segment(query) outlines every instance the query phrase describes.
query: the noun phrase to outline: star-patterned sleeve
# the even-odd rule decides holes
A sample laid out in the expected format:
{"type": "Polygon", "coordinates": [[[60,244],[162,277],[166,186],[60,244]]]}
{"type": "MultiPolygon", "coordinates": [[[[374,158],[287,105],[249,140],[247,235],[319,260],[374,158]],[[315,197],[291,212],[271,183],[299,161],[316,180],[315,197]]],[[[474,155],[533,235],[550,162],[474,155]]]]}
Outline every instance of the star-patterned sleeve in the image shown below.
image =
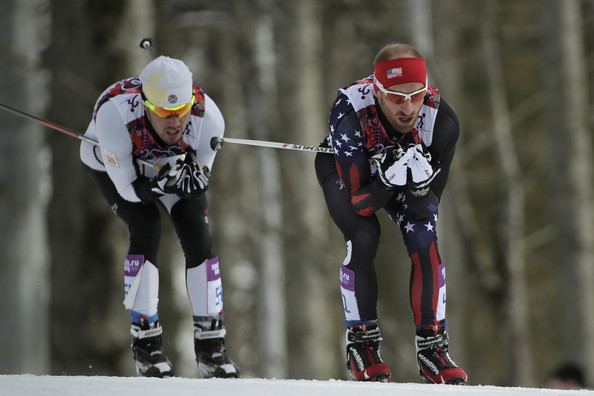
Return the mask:
{"type": "Polygon", "coordinates": [[[360,125],[358,117],[347,96],[341,93],[335,101],[330,113],[329,125],[331,142],[335,152],[335,157],[338,174],[350,198],[352,208],[358,215],[368,217],[385,205],[392,193],[384,190],[372,180],[368,153],[364,145],[364,135],[360,125]]]}

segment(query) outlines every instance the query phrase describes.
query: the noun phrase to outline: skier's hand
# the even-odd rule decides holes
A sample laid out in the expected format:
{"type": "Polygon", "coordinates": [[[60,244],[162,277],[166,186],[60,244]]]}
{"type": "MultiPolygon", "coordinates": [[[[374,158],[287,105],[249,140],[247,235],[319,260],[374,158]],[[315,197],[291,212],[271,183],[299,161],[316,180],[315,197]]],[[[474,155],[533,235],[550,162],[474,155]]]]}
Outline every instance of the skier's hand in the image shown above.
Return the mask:
{"type": "Polygon", "coordinates": [[[170,164],[167,163],[161,167],[157,176],[151,182],[151,191],[158,196],[161,196],[165,194],[170,194],[176,192],[175,184],[177,171],[176,167],[172,168],[170,164]]]}
{"type": "Polygon", "coordinates": [[[405,186],[407,181],[407,170],[408,163],[412,156],[412,151],[405,151],[400,145],[389,148],[382,153],[372,157],[373,160],[377,169],[377,176],[386,189],[393,190],[399,187],[405,186]]]}
{"type": "Polygon", "coordinates": [[[181,197],[187,199],[199,196],[208,189],[208,177],[198,162],[194,160],[190,154],[187,154],[184,160],[178,160],[175,165],[176,173],[174,178],[175,192],[177,194],[181,197]]]}
{"type": "Polygon", "coordinates": [[[430,163],[431,159],[430,153],[424,151],[422,144],[418,144],[413,146],[409,146],[407,153],[411,153],[407,166],[410,172],[410,176],[408,178],[408,188],[413,196],[421,197],[426,195],[429,192],[430,184],[439,173],[441,169],[434,170],[430,163]]]}

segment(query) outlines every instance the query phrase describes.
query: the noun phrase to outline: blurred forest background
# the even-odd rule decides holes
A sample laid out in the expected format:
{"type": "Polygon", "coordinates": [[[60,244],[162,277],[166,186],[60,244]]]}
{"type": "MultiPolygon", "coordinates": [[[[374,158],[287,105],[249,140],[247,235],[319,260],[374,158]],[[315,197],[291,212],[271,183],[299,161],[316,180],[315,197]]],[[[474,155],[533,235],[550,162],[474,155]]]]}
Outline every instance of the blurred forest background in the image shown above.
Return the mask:
{"type": "MultiPolygon", "coordinates": [[[[137,46],[142,37],[153,37],[157,52],[185,60],[197,81],[218,104],[226,120],[226,136],[318,145],[327,133],[327,115],[337,89],[371,73],[373,57],[382,46],[393,41],[413,43],[428,57],[431,81],[457,112],[463,130],[440,211],[440,244],[448,270],[448,315],[452,358],[467,369],[471,384],[539,386],[559,363],[570,359],[584,366],[590,386],[594,386],[594,233],[592,152],[594,125],[594,0],[170,0],[4,0],[0,17],[0,102],[84,132],[98,95],[112,82],[138,74],[151,57],[137,46]]],[[[0,114],[0,373],[46,373],[60,375],[134,375],[130,349],[129,318],[123,307],[122,267],[127,249],[127,229],[111,212],[80,162],[76,140],[5,112],[0,114]]],[[[217,156],[209,190],[211,228],[223,270],[228,349],[247,377],[308,378],[345,378],[343,317],[337,272],[346,252],[342,238],[330,219],[314,174],[313,154],[227,144],[217,156]]],[[[408,300],[409,262],[396,227],[381,211],[382,241],[376,265],[380,284],[379,314],[384,335],[383,356],[393,368],[395,381],[419,381],[414,355],[414,328],[408,300]]],[[[162,241],[160,311],[167,349],[180,376],[195,377],[191,314],[186,294],[181,249],[165,216],[162,241]]]]}

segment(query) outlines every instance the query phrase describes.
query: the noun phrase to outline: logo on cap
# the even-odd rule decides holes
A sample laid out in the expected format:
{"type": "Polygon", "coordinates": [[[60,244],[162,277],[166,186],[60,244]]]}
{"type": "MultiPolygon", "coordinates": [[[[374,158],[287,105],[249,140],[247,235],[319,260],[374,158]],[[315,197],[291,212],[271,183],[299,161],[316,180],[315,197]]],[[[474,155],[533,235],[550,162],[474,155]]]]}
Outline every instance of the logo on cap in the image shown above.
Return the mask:
{"type": "Polygon", "coordinates": [[[388,69],[386,72],[386,77],[389,78],[394,78],[403,76],[403,72],[401,67],[395,67],[397,68],[388,69]]]}
{"type": "Polygon", "coordinates": [[[176,95],[172,94],[168,96],[168,99],[167,99],[170,104],[173,104],[177,103],[178,99],[178,97],[176,95]]]}

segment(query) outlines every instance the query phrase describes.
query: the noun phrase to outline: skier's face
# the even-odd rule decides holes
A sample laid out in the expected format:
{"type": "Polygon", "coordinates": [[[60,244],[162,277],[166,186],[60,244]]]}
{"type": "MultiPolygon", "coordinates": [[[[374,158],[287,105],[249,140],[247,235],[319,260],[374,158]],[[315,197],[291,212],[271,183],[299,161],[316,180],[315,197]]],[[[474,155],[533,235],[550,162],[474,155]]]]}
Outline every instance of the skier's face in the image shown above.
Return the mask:
{"type": "Polygon", "coordinates": [[[378,101],[384,114],[394,129],[401,133],[408,133],[413,129],[423,103],[424,92],[422,91],[424,87],[423,84],[415,82],[396,85],[387,88],[387,90],[395,93],[408,94],[414,94],[410,97],[408,97],[401,103],[396,102],[401,102],[402,96],[383,92],[380,89],[377,93],[378,101]]]}
{"type": "Polygon", "coordinates": [[[146,107],[145,111],[150,122],[158,136],[163,140],[163,142],[169,145],[176,144],[181,138],[190,118],[190,112],[180,117],[173,115],[163,118],[158,116],[146,107]]]}

